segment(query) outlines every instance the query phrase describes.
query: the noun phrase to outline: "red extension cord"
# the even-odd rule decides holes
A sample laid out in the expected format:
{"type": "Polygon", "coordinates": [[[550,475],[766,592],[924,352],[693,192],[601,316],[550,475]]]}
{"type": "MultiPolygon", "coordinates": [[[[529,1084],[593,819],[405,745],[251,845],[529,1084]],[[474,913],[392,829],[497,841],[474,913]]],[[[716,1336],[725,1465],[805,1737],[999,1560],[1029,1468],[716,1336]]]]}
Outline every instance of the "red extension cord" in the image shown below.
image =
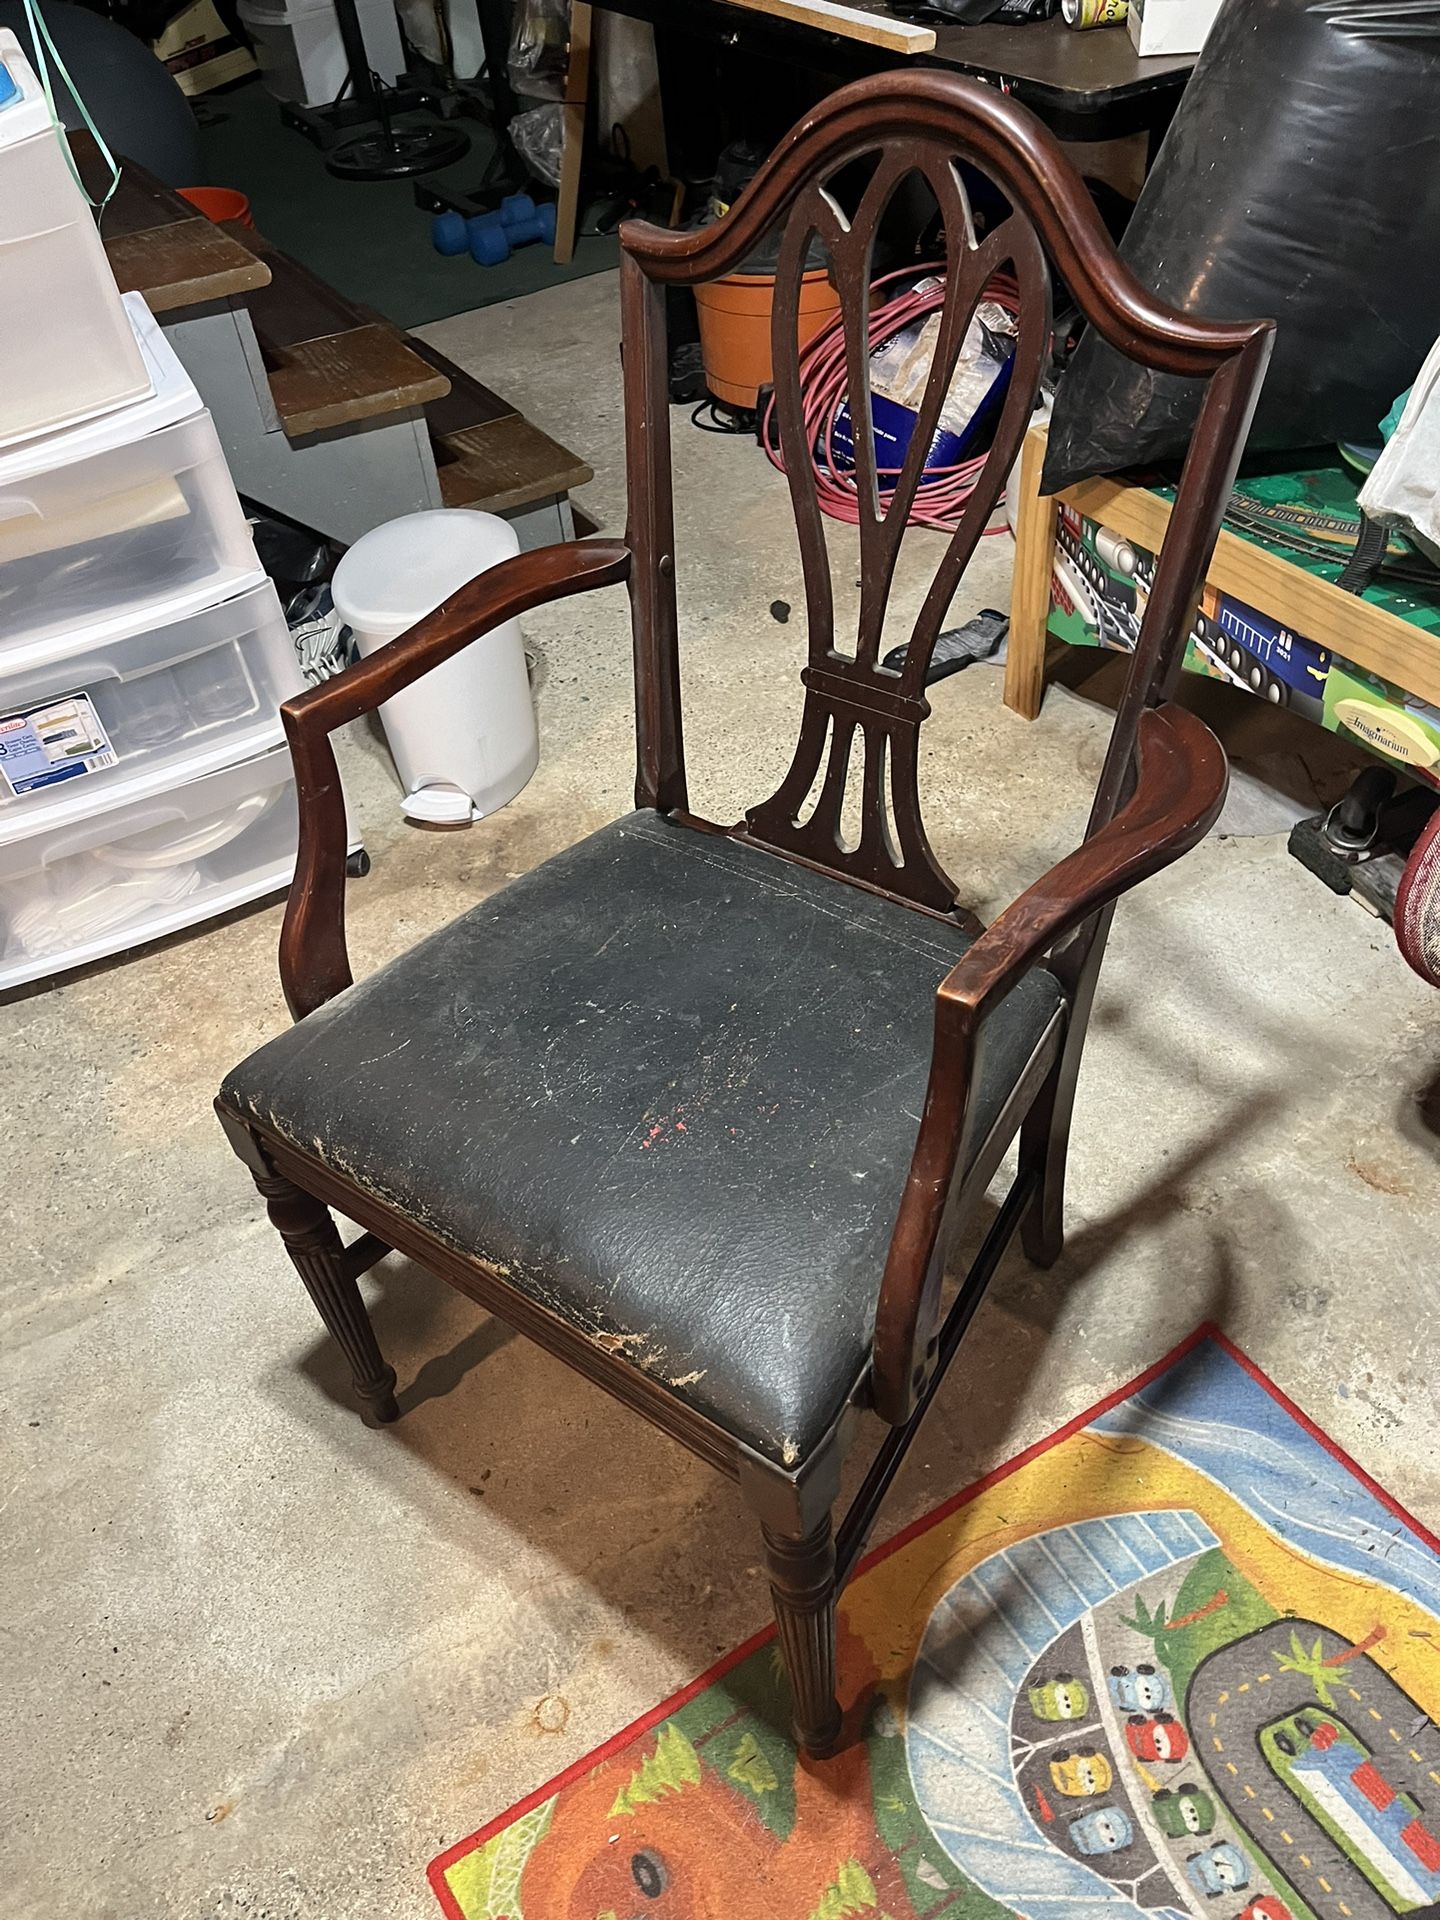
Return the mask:
{"type": "MultiPolygon", "coordinates": [[[[837,315],[800,350],[799,377],[806,436],[811,451],[821,511],[851,525],[859,523],[857,474],[841,464],[834,443],[836,419],[847,397],[843,316],[837,315]]],[[[903,329],[941,308],[945,299],[944,264],[939,262],[923,267],[910,267],[875,280],[872,295],[898,279],[914,280],[918,276],[937,276],[938,284],[904,292],[870,310],[867,351],[872,355],[903,329]]],[[[984,453],[950,467],[924,470],[907,524],[953,532],[985,464],[984,453]]],[[[997,275],[982,296],[1014,314],[1019,312],[1018,287],[1011,275],[997,275]]],[[[770,462],[785,471],[774,420],[774,398],[772,393],[761,421],[761,440],[770,462]]],[[[888,510],[900,469],[879,467],[877,478],[881,510],[888,510]]],[[[862,424],[852,418],[852,431],[859,433],[862,424]]]]}

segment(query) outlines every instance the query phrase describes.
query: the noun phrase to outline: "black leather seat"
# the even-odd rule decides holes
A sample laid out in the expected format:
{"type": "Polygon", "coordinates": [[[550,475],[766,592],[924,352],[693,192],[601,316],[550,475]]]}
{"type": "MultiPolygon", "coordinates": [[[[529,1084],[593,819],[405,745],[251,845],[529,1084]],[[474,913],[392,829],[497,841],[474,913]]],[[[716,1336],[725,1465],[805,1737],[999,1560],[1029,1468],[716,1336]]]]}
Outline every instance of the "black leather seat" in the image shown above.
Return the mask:
{"type": "MultiPolygon", "coordinates": [[[[827,1430],[866,1366],[882,1269],[921,1110],[932,1040],[934,988],[970,942],[961,931],[744,844],[700,833],[647,811],[616,822],[527,875],[258,1050],[226,1079],[221,1100],[464,1251],[504,1272],[512,1285],[633,1362],[765,1456],[792,1469],[827,1430]]],[[[1052,977],[1033,972],[994,1017],[977,1139],[983,1139],[1061,998],[1052,977]]]]}

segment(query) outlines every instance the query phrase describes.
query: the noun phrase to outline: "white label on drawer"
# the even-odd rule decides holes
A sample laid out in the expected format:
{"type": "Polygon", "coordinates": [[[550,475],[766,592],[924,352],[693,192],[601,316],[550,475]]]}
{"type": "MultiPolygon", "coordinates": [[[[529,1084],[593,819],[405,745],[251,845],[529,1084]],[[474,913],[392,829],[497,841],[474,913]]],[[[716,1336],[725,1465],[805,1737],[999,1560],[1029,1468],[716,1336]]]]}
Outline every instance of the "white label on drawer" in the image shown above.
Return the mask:
{"type": "Polygon", "coordinates": [[[39,788],[114,766],[117,757],[89,696],[83,692],[60,697],[28,711],[0,716],[0,776],[17,797],[39,788]]]}

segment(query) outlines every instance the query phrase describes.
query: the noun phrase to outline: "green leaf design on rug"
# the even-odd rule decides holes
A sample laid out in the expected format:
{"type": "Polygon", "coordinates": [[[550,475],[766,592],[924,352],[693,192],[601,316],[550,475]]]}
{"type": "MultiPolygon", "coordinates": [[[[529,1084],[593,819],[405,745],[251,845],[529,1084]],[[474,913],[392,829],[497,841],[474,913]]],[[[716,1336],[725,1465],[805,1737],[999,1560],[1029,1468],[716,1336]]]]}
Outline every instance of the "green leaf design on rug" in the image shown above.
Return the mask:
{"type": "Polygon", "coordinates": [[[842,1920],[878,1905],[875,1885],[858,1859],[851,1858],[842,1864],[835,1880],[827,1890],[808,1920],[842,1920]]]}
{"type": "Polygon", "coordinates": [[[758,1796],[773,1792],[778,1788],[779,1782],[754,1733],[747,1730],[742,1736],[727,1772],[729,1777],[758,1796]]]}
{"type": "Polygon", "coordinates": [[[1326,1670],[1329,1665],[1321,1638],[1317,1637],[1308,1651],[1296,1630],[1292,1629],[1289,1638],[1289,1653],[1279,1653],[1277,1664],[1280,1671],[1292,1673],[1310,1680],[1319,1704],[1329,1712],[1335,1708],[1333,1685],[1338,1682],[1339,1676],[1326,1670]]]}
{"type": "Polygon", "coordinates": [[[1134,1617],[1121,1615],[1122,1623],[1140,1635],[1156,1643],[1167,1630],[1167,1602],[1162,1598],[1152,1612],[1142,1597],[1136,1596],[1134,1617]]]}
{"type": "Polygon", "coordinates": [[[548,1828],[556,1802],[553,1798],[499,1833],[488,1844],[455,1864],[445,1876],[454,1899],[468,1920],[522,1920],[520,1895],[523,1873],[534,1848],[548,1828]]]}
{"type": "Polygon", "coordinates": [[[633,1813],[641,1805],[653,1803],[668,1795],[700,1784],[700,1765],[694,1747],[673,1723],[667,1723],[660,1732],[654,1753],[647,1757],[619,1793],[610,1811],[611,1818],[633,1813]]]}

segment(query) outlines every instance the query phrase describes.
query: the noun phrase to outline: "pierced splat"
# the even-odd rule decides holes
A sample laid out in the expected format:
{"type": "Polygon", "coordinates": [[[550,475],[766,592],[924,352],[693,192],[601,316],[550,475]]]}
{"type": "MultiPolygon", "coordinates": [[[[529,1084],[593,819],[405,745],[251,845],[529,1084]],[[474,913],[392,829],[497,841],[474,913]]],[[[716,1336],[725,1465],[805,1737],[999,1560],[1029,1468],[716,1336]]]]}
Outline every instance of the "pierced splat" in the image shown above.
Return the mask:
{"type": "Polygon", "coordinates": [[[809,621],[804,711],[794,759],[778,791],[747,815],[747,836],[944,914],[954,911],[956,891],[925,836],[918,794],[918,735],[929,710],[923,681],[942,621],[990,515],[1029,422],[1050,337],[1051,307],[1048,265],[1031,225],[1015,213],[979,240],[958,168],[939,144],[912,139],[880,150],[853,217],[848,220],[829,188],[836,168],[801,193],[787,219],[778,260],[772,339],[776,414],[800,545],[809,621]],[[943,221],[948,270],[934,353],[903,469],[881,479],[872,435],[857,431],[855,455],[859,502],[860,600],[853,652],[837,644],[829,558],[803,409],[796,341],[801,280],[815,240],[825,247],[845,318],[847,382],[853,420],[869,420],[870,287],[874,241],[884,211],[905,179],[917,173],[929,184],[943,221]],[[939,563],[912,630],[902,674],[879,666],[880,648],[900,547],[966,332],[993,279],[1010,273],[1019,288],[1020,319],[1010,379],[984,469],[939,563]],[[852,759],[863,755],[858,830],[842,820],[852,759]]]}

